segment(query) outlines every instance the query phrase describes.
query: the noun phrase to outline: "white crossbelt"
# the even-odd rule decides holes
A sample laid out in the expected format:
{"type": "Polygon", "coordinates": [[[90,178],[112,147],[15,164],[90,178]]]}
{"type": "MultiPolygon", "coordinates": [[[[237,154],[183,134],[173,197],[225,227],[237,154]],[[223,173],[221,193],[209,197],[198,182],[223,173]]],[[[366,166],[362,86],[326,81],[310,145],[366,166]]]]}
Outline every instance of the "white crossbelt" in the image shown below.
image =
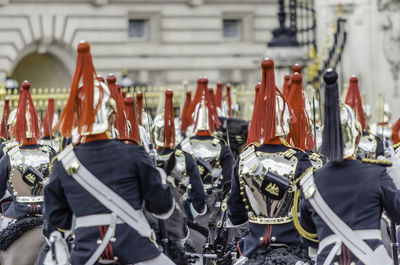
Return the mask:
{"type": "MultiPolygon", "coordinates": [[[[315,184],[312,170],[309,170],[305,176],[302,179],[300,183],[305,197],[317,213],[329,228],[333,231],[337,238],[335,240],[326,238],[325,247],[329,240],[333,240],[332,243],[336,241],[335,251],[331,251],[327,258],[325,260],[324,265],[330,264],[337,252],[337,248],[343,243],[364,265],[374,265],[378,264],[385,265],[392,265],[393,262],[383,245],[381,245],[373,251],[360,235],[363,233],[358,233],[354,231],[340,218],[339,218],[327,204],[319,192],[315,184]]],[[[374,236],[374,232],[366,232],[365,235],[374,236]]],[[[380,235],[375,235],[376,237],[367,239],[380,239],[380,235]]],[[[321,245],[320,250],[324,249],[321,245]]]]}
{"type": "MultiPolygon", "coordinates": [[[[113,215],[111,214],[92,214],[94,215],[89,215],[78,217],[77,216],[75,220],[75,224],[74,228],[76,229],[85,227],[102,226],[107,226],[113,223],[113,215]]],[[[115,224],[121,224],[125,223],[124,221],[117,217],[115,221],[115,224]]]]}
{"type": "MultiPolygon", "coordinates": [[[[334,244],[333,248],[332,248],[327,257],[325,260],[325,263],[330,264],[336,255],[340,255],[341,248],[342,244],[340,237],[335,234],[326,237],[322,240],[319,242],[318,251],[318,255],[328,246],[334,244]]],[[[364,230],[353,230],[353,231],[360,239],[365,240],[381,240],[381,231],[377,229],[368,229],[364,230]]]]}

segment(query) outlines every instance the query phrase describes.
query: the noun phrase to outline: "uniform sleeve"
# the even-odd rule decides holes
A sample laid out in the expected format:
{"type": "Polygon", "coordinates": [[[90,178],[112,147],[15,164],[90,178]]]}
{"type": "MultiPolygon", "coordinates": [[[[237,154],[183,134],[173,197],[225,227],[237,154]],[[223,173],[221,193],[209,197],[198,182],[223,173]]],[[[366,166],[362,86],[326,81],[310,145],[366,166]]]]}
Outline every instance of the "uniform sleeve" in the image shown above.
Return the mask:
{"type": "MultiPolygon", "coordinates": [[[[303,195],[301,195],[299,203],[300,220],[300,224],[307,232],[315,234],[316,232],[316,228],[312,218],[313,211],[312,207],[307,200],[305,200],[303,195]]],[[[315,248],[319,247],[317,246],[319,245],[314,242],[310,241],[303,237],[302,236],[302,240],[309,246],[315,248]]]]}
{"type": "Polygon", "coordinates": [[[197,212],[201,212],[204,210],[205,202],[205,195],[203,187],[203,183],[200,175],[198,169],[197,165],[195,161],[190,154],[184,153],[185,155],[186,170],[188,175],[190,176],[189,181],[191,185],[191,189],[189,191],[189,196],[194,207],[197,212]]]}
{"type": "Polygon", "coordinates": [[[61,184],[61,176],[66,174],[63,167],[59,161],[55,161],[50,176],[49,182],[45,185],[44,194],[44,216],[46,221],[44,225],[43,231],[45,236],[49,237],[52,232],[58,229],[67,230],[71,228],[71,223],[73,214],[70,208],[66,198],[64,194],[64,190],[61,184]]]}
{"type": "Polygon", "coordinates": [[[10,170],[10,163],[8,155],[4,155],[0,160],[0,198],[1,198],[5,195],[7,188],[7,181],[9,176],[10,170]]]}
{"type": "Polygon", "coordinates": [[[232,174],[233,164],[234,164],[232,151],[230,149],[227,145],[223,144],[222,145],[220,159],[222,171],[223,180],[222,181],[222,185],[223,185],[231,180],[232,174]]]}
{"type": "Polygon", "coordinates": [[[138,155],[135,159],[137,161],[136,168],[137,173],[139,177],[140,184],[140,188],[147,210],[154,214],[159,215],[156,217],[163,219],[169,217],[169,213],[172,213],[175,205],[173,196],[169,186],[161,183],[161,177],[158,171],[154,166],[154,164],[147,154],[143,148],[140,148],[138,155]]]}
{"type": "Polygon", "coordinates": [[[242,195],[240,195],[240,191],[238,171],[239,170],[238,166],[239,162],[239,158],[234,169],[232,178],[231,187],[231,193],[228,199],[228,216],[233,225],[240,225],[246,222],[248,218],[247,217],[247,210],[245,209],[245,205],[242,199],[243,199],[242,195]]]}
{"type": "Polygon", "coordinates": [[[387,174],[386,169],[381,169],[380,174],[380,187],[382,195],[382,201],[383,207],[387,212],[389,216],[393,220],[397,223],[400,223],[400,190],[396,189],[396,187],[391,177],[387,174]]]}

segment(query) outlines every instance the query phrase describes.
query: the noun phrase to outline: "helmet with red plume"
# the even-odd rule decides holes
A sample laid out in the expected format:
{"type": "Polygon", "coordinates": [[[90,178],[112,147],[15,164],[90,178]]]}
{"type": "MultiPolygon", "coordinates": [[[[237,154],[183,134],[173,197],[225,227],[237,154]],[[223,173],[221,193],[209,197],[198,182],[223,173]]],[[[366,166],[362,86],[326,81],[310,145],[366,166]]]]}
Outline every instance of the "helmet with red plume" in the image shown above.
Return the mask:
{"type": "Polygon", "coordinates": [[[115,101],[110,98],[110,92],[105,83],[99,81],[92,61],[92,57],[90,51],[90,46],[88,42],[82,41],[78,44],[77,52],[78,50],[77,62],[75,72],[70,90],[70,96],[57,124],[56,129],[60,130],[61,134],[65,137],[71,136],[72,129],[76,126],[80,135],[92,135],[105,133],[109,127],[109,118],[112,113],[116,111],[115,101]],[[78,85],[82,82],[81,86],[78,85]]]}
{"type": "Polygon", "coordinates": [[[3,114],[1,126],[0,131],[0,137],[6,140],[8,140],[10,137],[8,133],[8,130],[7,125],[10,114],[10,112],[9,99],[5,99],[3,114]]]}
{"type": "Polygon", "coordinates": [[[140,134],[138,126],[137,115],[136,111],[134,98],[131,96],[127,96],[124,100],[125,105],[125,109],[128,121],[129,121],[130,125],[130,130],[129,139],[132,140],[138,144],[140,144],[140,134]]]}
{"type": "Polygon", "coordinates": [[[262,76],[260,88],[255,101],[248,137],[247,144],[254,143],[267,143],[275,138],[288,135],[290,125],[294,117],[292,111],[280,92],[276,87],[275,83],[274,66],[273,60],[267,58],[263,60],[261,64],[262,70],[262,76]]]}
{"type": "Polygon", "coordinates": [[[23,145],[36,144],[40,137],[40,120],[36,112],[30,92],[30,82],[26,81],[22,83],[22,87],[20,93],[16,115],[15,120],[15,125],[13,129],[16,141],[22,143],[23,145]]]}
{"type": "Polygon", "coordinates": [[[191,104],[191,107],[194,111],[194,132],[199,135],[210,135],[215,131],[215,127],[219,127],[221,125],[217,115],[216,110],[213,106],[211,97],[209,92],[207,91],[208,79],[204,78],[200,78],[198,81],[198,85],[196,91],[195,96],[191,104]]]}
{"type": "Polygon", "coordinates": [[[292,86],[292,90],[288,100],[289,104],[293,110],[296,117],[296,121],[292,123],[292,125],[288,137],[289,142],[295,146],[305,150],[306,149],[310,150],[314,148],[314,141],[309,123],[309,118],[307,113],[305,109],[305,98],[303,93],[302,78],[301,74],[295,72],[291,77],[292,86]]]}
{"type": "Polygon", "coordinates": [[[363,108],[362,101],[359,89],[358,83],[358,79],[357,77],[353,75],[350,79],[350,83],[348,91],[346,96],[345,103],[346,104],[350,106],[353,110],[354,114],[355,114],[357,119],[360,123],[363,131],[366,130],[366,121],[363,108]]]}
{"type": "Polygon", "coordinates": [[[107,84],[110,91],[111,97],[111,98],[115,100],[117,113],[116,114],[116,120],[114,126],[118,133],[117,134],[117,138],[122,140],[126,140],[129,139],[130,132],[129,131],[128,121],[125,112],[125,106],[124,101],[122,97],[122,95],[118,90],[117,84],[116,83],[116,79],[115,75],[111,74],[109,74],[106,79],[107,80],[107,84]]]}
{"type": "Polygon", "coordinates": [[[185,132],[189,126],[193,123],[193,120],[191,114],[188,110],[190,106],[191,102],[191,91],[186,91],[186,96],[184,104],[182,109],[181,118],[181,126],[180,128],[181,132],[185,132]]]}

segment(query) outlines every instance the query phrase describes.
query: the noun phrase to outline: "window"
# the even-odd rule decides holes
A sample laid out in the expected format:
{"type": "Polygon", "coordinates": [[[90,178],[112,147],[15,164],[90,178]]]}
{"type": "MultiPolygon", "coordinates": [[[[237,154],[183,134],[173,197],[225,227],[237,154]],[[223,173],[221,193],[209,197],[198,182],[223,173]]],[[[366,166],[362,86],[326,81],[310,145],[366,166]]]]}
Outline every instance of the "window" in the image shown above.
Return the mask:
{"type": "Polygon", "coordinates": [[[239,19],[224,19],[223,22],[223,38],[226,40],[234,40],[238,41],[242,39],[241,32],[241,27],[242,21],[239,19]]]}
{"type": "Polygon", "coordinates": [[[149,39],[149,20],[145,19],[130,19],[129,22],[129,38],[133,40],[140,40],[145,41],[149,39]]]}

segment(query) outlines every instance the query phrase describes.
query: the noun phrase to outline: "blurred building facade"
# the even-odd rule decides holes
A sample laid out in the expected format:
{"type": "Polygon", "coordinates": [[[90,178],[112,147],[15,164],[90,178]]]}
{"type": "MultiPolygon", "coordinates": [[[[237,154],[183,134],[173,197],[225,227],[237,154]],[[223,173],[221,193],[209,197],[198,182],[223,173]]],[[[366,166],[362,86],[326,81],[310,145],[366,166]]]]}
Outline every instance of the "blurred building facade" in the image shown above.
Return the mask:
{"type": "MultiPolygon", "coordinates": [[[[305,71],[306,80],[318,88],[318,82],[310,82],[320,79],[325,68],[334,66],[340,75],[342,87],[346,88],[350,75],[355,74],[359,76],[361,93],[365,94],[365,100],[373,110],[378,93],[382,93],[386,103],[390,103],[395,120],[400,114],[399,94],[400,84],[400,5],[399,0],[202,0],[0,0],[0,78],[4,80],[7,74],[20,82],[26,79],[31,81],[33,87],[68,87],[74,71],[77,43],[83,39],[91,43],[94,62],[99,74],[116,73],[120,78],[122,68],[126,68],[128,76],[137,84],[164,86],[182,84],[183,79],[193,84],[199,75],[208,77],[212,85],[217,81],[254,85],[260,78],[259,62],[265,55],[275,59],[278,68],[276,81],[280,86],[284,74],[290,72],[290,65],[297,62],[309,66],[305,71]],[[293,2],[300,6],[311,5],[316,27],[314,65],[310,59],[308,47],[268,47],[267,43],[273,39],[272,31],[279,27],[278,14],[280,3],[285,3],[286,11],[293,2]]],[[[309,16],[310,12],[298,11],[297,17],[309,16]]],[[[290,26],[290,13],[286,17],[286,26],[290,26]]],[[[297,29],[308,28],[300,22],[297,29]]]]}
{"type": "Polygon", "coordinates": [[[78,42],[84,39],[91,43],[94,62],[99,74],[120,73],[122,68],[126,68],[130,77],[138,84],[161,85],[178,84],[185,80],[192,82],[200,75],[206,76],[214,82],[221,80],[236,83],[252,83],[259,78],[259,61],[265,53],[266,44],[271,38],[271,30],[277,27],[277,4],[275,0],[86,0],[0,0],[0,73],[4,76],[8,73],[20,82],[26,79],[30,80],[33,87],[63,87],[68,86],[74,71],[75,50],[78,42]]]}

